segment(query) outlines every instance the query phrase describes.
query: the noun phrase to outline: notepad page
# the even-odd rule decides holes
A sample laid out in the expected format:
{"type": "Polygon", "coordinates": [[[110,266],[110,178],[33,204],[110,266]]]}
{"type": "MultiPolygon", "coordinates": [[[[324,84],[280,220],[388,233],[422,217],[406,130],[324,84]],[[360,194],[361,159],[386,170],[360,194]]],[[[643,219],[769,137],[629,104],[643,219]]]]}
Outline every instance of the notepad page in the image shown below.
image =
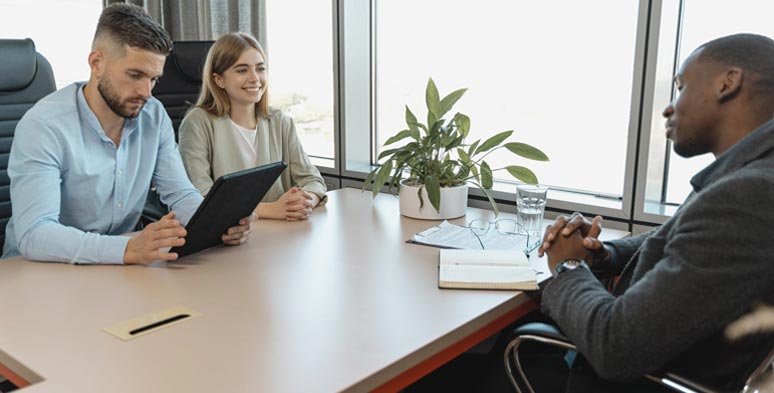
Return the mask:
{"type": "Polygon", "coordinates": [[[534,282],[536,278],[534,270],[527,266],[478,265],[441,265],[439,273],[440,280],[444,282],[473,283],[505,283],[528,282],[534,282]]]}
{"type": "Polygon", "coordinates": [[[492,266],[496,265],[509,266],[522,266],[529,267],[529,261],[524,253],[520,251],[506,250],[460,250],[440,249],[440,259],[441,265],[453,265],[457,264],[472,265],[483,265],[492,266]]]}

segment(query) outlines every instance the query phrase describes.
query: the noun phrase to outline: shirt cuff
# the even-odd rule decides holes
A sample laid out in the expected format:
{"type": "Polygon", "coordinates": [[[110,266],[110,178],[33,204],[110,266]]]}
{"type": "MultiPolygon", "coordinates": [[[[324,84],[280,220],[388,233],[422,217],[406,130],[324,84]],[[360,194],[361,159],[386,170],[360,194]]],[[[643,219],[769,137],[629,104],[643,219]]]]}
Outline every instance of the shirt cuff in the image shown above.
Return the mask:
{"type": "Polygon", "coordinates": [[[107,264],[124,264],[124,256],[127,245],[131,237],[123,236],[103,236],[99,250],[99,260],[107,264]]]}
{"type": "Polygon", "coordinates": [[[315,192],[320,200],[317,206],[322,206],[326,204],[328,200],[328,198],[326,194],[325,193],[321,193],[315,192]]]}

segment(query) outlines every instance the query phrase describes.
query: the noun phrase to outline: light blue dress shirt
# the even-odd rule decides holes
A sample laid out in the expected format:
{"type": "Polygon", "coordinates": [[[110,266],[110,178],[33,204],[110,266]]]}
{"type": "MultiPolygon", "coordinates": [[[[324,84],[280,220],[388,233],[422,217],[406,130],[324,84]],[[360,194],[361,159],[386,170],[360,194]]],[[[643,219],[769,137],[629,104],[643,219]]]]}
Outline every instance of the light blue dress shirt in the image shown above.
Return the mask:
{"type": "Polygon", "coordinates": [[[80,263],[108,263],[121,264],[129,237],[120,235],[133,231],[140,217],[151,182],[156,186],[162,201],[176,211],[176,216],[183,224],[187,223],[203,199],[187,177],[174,137],[172,124],[161,103],[153,97],[149,99],[137,118],[125,120],[118,148],[104,133],[95,115],[88,106],[83,93],[84,82],[68,86],[44,98],[28,111],[17,125],[8,165],[8,174],[11,180],[12,216],[7,227],[3,258],[20,255],[32,260],[80,263]]]}

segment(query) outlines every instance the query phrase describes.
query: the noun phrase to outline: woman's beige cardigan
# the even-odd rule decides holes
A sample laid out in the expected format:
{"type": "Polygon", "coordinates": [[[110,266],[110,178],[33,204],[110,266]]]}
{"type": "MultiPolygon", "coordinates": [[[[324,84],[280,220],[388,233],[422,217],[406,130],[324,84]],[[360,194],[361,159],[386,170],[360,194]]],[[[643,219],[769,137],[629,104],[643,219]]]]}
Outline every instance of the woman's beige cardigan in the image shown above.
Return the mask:
{"type": "Polygon", "coordinates": [[[261,202],[274,202],[293,186],[297,185],[319,197],[322,205],[326,200],[326,186],[317,168],[310,162],[297,136],[293,119],[279,111],[271,108],[269,118],[259,117],[256,138],[257,162],[247,162],[240,152],[238,144],[245,142],[238,140],[229,116],[216,117],[200,108],[194,108],[184,117],[179,130],[179,145],[182,157],[188,176],[194,185],[203,195],[207,194],[217,178],[223,175],[258,166],[279,161],[287,163],[288,167],[263,198],[261,202]]]}

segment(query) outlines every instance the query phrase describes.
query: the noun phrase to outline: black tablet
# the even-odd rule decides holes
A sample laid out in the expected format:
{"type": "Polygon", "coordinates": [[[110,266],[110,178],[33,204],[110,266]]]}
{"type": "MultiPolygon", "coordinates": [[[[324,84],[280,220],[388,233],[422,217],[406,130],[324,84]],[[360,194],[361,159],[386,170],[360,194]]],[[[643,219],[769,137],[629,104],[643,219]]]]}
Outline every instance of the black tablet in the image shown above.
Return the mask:
{"type": "Polygon", "coordinates": [[[207,195],[192,217],[186,227],[187,232],[185,245],[178,247],[174,247],[169,251],[178,253],[179,258],[188,255],[222,244],[221,236],[225,233],[228,228],[238,225],[239,220],[250,215],[264,196],[287,166],[283,161],[261,166],[225,175],[217,179],[207,195]]]}

